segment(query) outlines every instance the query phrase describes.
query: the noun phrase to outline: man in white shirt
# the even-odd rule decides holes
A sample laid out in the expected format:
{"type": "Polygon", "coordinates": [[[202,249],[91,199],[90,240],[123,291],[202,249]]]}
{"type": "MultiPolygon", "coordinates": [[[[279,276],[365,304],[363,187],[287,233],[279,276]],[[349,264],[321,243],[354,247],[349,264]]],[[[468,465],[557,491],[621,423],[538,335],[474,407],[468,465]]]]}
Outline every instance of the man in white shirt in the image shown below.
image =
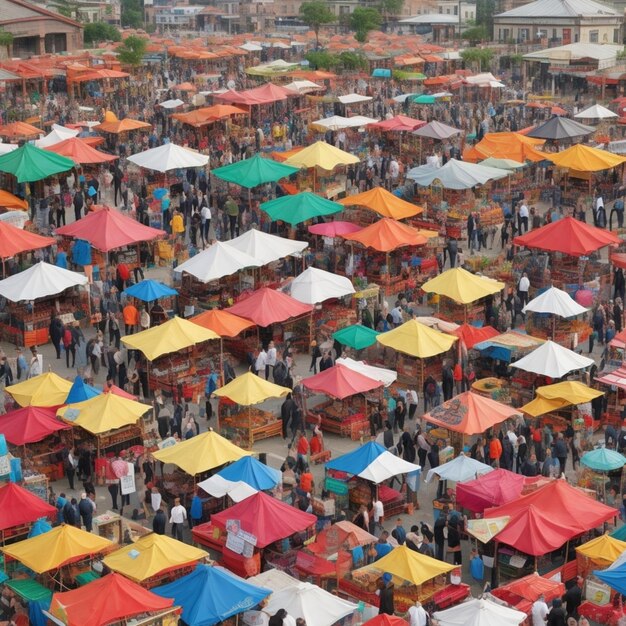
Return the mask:
{"type": "Polygon", "coordinates": [[[417,392],[413,389],[407,389],[406,394],[406,403],[408,411],[408,420],[414,419],[418,404],[418,397],[417,392]]]}
{"type": "Polygon", "coordinates": [[[519,208],[518,225],[518,229],[521,235],[522,231],[522,227],[524,233],[528,231],[529,215],[529,210],[527,205],[523,201],[519,208]]]}
{"type": "Polygon", "coordinates": [[[428,615],[427,613],[419,601],[416,601],[414,606],[410,607],[408,614],[410,626],[427,626],[428,622],[428,615]]]}
{"type": "Polygon", "coordinates": [[[392,317],[392,321],[394,325],[396,327],[401,325],[403,317],[402,316],[402,309],[400,305],[398,304],[397,306],[392,309],[390,313],[392,317]]]}
{"type": "Polygon", "coordinates": [[[172,537],[180,541],[183,541],[183,525],[187,518],[187,513],[185,507],[180,504],[180,498],[175,498],[175,506],[171,509],[170,520],[172,527],[172,537]]]}
{"type": "Polygon", "coordinates": [[[399,164],[395,157],[392,157],[389,166],[389,174],[391,182],[391,187],[394,188],[397,186],[399,178],[400,169],[399,164]]]}
{"type": "Polygon", "coordinates": [[[384,520],[384,508],[382,503],[378,497],[373,501],[372,508],[372,514],[373,530],[372,534],[378,536],[383,529],[382,524],[384,520]]]}
{"type": "Polygon", "coordinates": [[[267,354],[263,347],[260,345],[258,355],[255,362],[255,373],[261,378],[266,371],[267,359],[267,354]]]}
{"type": "Polygon", "coordinates": [[[203,247],[209,243],[209,233],[211,220],[212,216],[210,207],[206,203],[202,207],[200,212],[201,218],[202,234],[203,247]]]}
{"type": "Polygon", "coordinates": [[[546,604],[544,595],[542,593],[532,606],[531,614],[532,620],[532,626],[545,626],[547,619],[549,611],[548,605],[546,604]]]}
{"type": "Polygon", "coordinates": [[[524,272],[518,283],[518,296],[520,299],[523,306],[528,303],[528,294],[530,286],[530,282],[526,272],[524,272]]]}
{"type": "Polygon", "coordinates": [[[42,373],[41,362],[38,353],[37,349],[34,345],[31,349],[31,360],[29,366],[28,374],[27,378],[32,378],[41,374],[42,373]]]}
{"type": "Polygon", "coordinates": [[[274,342],[270,341],[266,354],[265,376],[266,380],[270,380],[270,367],[271,369],[273,378],[273,370],[277,360],[277,351],[274,342]]]}

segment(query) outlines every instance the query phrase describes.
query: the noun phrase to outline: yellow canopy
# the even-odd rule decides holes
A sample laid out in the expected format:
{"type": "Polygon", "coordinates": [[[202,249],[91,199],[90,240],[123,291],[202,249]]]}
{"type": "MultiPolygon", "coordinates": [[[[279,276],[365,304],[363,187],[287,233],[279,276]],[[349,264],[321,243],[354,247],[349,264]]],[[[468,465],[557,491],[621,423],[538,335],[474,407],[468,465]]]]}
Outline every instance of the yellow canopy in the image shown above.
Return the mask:
{"type": "Polygon", "coordinates": [[[423,213],[423,208],[403,200],[381,187],[377,187],[359,194],[346,197],[338,202],[344,206],[362,206],[370,209],[376,212],[381,216],[399,220],[417,215],[423,213]]]}
{"type": "Polygon", "coordinates": [[[138,583],[157,575],[164,570],[179,567],[199,561],[209,556],[207,552],[164,535],[152,533],[140,538],[134,543],[124,547],[106,556],[103,561],[110,569],[117,572],[138,583]]]}
{"type": "Polygon", "coordinates": [[[381,334],[376,339],[380,344],[394,349],[400,352],[419,358],[428,358],[443,353],[450,349],[457,339],[457,337],[445,334],[420,323],[413,319],[392,330],[381,334]]]}
{"type": "Polygon", "coordinates": [[[70,525],[63,524],[54,528],[49,532],[3,547],[2,552],[39,574],[55,569],[73,561],[92,555],[100,553],[114,546],[109,540],[70,525]]]}
{"type": "Polygon", "coordinates": [[[154,452],[152,456],[156,459],[165,463],[173,463],[186,473],[193,476],[239,459],[250,454],[232,443],[214,431],[208,431],[199,435],[170,447],[154,452]]]}
{"type": "Polygon", "coordinates": [[[418,586],[442,574],[449,572],[454,569],[456,566],[430,557],[414,551],[404,545],[395,548],[387,555],[362,569],[374,569],[384,572],[388,572],[394,576],[418,586]]]}
{"type": "Polygon", "coordinates": [[[497,293],[505,288],[505,284],[488,278],[475,275],[460,267],[456,267],[448,270],[428,281],[422,287],[423,291],[430,293],[435,293],[449,298],[461,304],[469,304],[484,297],[497,293]]]}
{"type": "Polygon", "coordinates": [[[82,402],[65,406],[57,411],[57,416],[96,435],[134,424],[138,421],[140,417],[152,408],[148,405],[128,399],[112,393],[104,393],[82,402]]]}
{"type": "Polygon", "coordinates": [[[467,525],[467,532],[483,543],[487,543],[501,531],[506,527],[510,520],[510,516],[500,516],[502,517],[483,519],[478,519],[468,520],[467,525]]]}
{"type": "Polygon", "coordinates": [[[277,398],[286,396],[291,391],[289,388],[277,385],[266,380],[250,372],[245,372],[226,385],[216,390],[213,394],[219,397],[225,397],[240,405],[248,406],[260,403],[270,398],[277,398]]]}
{"type": "Polygon", "coordinates": [[[576,144],[561,152],[553,154],[549,153],[544,153],[544,157],[558,166],[584,172],[591,172],[600,171],[613,168],[626,162],[626,157],[620,156],[606,151],[580,144],[576,144]]]}
{"type": "Polygon", "coordinates": [[[572,405],[576,405],[588,402],[595,398],[603,395],[603,392],[591,388],[579,382],[573,381],[565,381],[554,384],[540,387],[536,389],[536,398],[522,407],[520,410],[534,417],[572,405]]]}
{"type": "Polygon", "coordinates": [[[284,162],[285,165],[289,165],[301,168],[306,168],[319,167],[329,171],[341,165],[346,165],[359,163],[359,158],[351,154],[333,146],[323,141],[319,141],[299,151],[284,162]]]}
{"type": "Polygon", "coordinates": [[[5,389],[15,400],[22,407],[30,406],[49,407],[62,405],[65,401],[69,393],[72,386],[71,382],[62,378],[53,372],[49,372],[10,386],[5,389]]]}
{"type": "Polygon", "coordinates": [[[123,337],[122,342],[130,348],[140,350],[150,362],[163,355],[178,351],[212,339],[219,339],[219,335],[212,331],[185,319],[177,316],[162,324],[141,332],[123,337]]]}
{"type": "Polygon", "coordinates": [[[606,567],[613,563],[626,549],[626,542],[614,538],[607,534],[606,534],[591,540],[576,548],[576,552],[588,558],[598,565],[606,567]]]}
{"type": "Polygon", "coordinates": [[[533,417],[537,417],[560,409],[570,405],[569,402],[559,399],[548,400],[541,397],[536,397],[528,403],[520,408],[520,411],[525,413],[533,417]]]}

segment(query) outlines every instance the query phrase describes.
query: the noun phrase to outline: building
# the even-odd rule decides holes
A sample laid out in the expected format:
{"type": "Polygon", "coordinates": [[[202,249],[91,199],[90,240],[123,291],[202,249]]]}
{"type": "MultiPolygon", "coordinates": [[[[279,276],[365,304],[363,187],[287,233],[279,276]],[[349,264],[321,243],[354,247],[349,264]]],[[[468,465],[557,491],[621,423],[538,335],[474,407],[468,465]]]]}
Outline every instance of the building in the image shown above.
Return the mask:
{"type": "Polygon", "coordinates": [[[80,23],[57,13],[22,0],[0,0],[0,28],[12,34],[14,38],[11,56],[23,58],[34,55],[49,53],[72,52],[83,48],[83,28],[80,23]]]}
{"type": "Polygon", "coordinates": [[[525,42],[529,43],[546,41],[553,45],[566,45],[572,43],[591,43],[610,44],[622,42],[624,15],[606,5],[590,0],[538,0],[494,16],[494,39],[500,42],[525,42]]]}
{"type": "Polygon", "coordinates": [[[197,17],[205,7],[194,5],[182,5],[178,4],[173,6],[154,6],[154,18],[157,28],[162,31],[173,30],[196,30],[197,17]]]}
{"type": "Polygon", "coordinates": [[[468,23],[474,23],[476,19],[476,3],[453,0],[438,0],[437,5],[437,13],[444,15],[448,15],[459,16],[460,11],[460,23],[462,29],[468,28],[468,23]]]}
{"type": "Polygon", "coordinates": [[[462,27],[458,15],[438,13],[432,13],[412,17],[399,20],[398,25],[403,32],[412,32],[426,36],[431,35],[432,41],[438,43],[443,43],[454,40],[455,34],[457,34],[462,27]]]}

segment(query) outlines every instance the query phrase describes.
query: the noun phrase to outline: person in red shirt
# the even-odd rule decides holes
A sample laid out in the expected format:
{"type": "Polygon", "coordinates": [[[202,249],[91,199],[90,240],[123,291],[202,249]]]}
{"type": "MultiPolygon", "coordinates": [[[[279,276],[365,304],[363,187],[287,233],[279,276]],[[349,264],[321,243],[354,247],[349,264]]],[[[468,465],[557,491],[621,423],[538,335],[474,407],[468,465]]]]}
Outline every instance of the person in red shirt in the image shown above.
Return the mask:
{"type": "Polygon", "coordinates": [[[299,439],[298,439],[296,451],[297,451],[297,467],[303,469],[308,465],[307,460],[307,456],[309,452],[309,443],[304,432],[301,432],[299,439]]]}
{"type": "Polygon", "coordinates": [[[311,494],[313,489],[314,484],[313,475],[309,470],[308,465],[303,472],[300,477],[300,482],[299,486],[301,490],[308,494],[311,494]]]}
{"type": "Polygon", "coordinates": [[[124,263],[120,263],[117,267],[116,272],[116,286],[120,292],[124,290],[130,277],[130,271],[128,267],[124,263]]]}
{"type": "Polygon", "coordinates": [[[311,438],[309,443],[310,453],[312,456],[318,454],[323,451],[323,446],[320,437],[315,433],[311,438]]]}
{"type": "Polygon", "coordinates": [[[489,442],[489,455],[491,464],[495,467],[499,467],[499,462],[502,455],[502,445],[499,439],[492,435],[489,442]]]}

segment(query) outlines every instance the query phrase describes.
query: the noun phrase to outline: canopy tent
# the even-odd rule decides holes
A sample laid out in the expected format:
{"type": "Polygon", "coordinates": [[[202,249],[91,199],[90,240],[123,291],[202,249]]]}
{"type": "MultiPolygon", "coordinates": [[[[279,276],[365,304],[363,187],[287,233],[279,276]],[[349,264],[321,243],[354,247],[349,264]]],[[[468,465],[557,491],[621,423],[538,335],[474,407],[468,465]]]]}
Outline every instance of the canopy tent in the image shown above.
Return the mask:
{"type": "Polygon", "coordinates": [[[253,257],[263,265],[268,264],[288,256],[301,254],[308,246],[308,242],[293,240],[266,233],[256,229],[251,229],[243,234],[227,242],[227,245],[232,247],[243,253],[253,257]]]}
{"type": "Polygon", "coordinates": [[[511,363],[511,367],[515,367],[530,372],[556,379],[561,378],[572,371],[584,369],[593,365],[594,361],[593,359],[586,357],[566,348],[555,342],[548,340],[539,347],[519,360],[511,363]]]}
{"type": "Polygon", "coordinates": [[[115,573],[111,573],[84,586],[68,591],[54,593],[48,612],[54,617],[69,626],[76,624],[99,626],[116,623],[140,614],[158,612],[172,607],[175,601],[170,598],[163,598],[120,575],[115,573]]]}
{"type": "Polygon", "coordinates": [[[434,120],[414,131],[413,134],[417,136],[442,141],[450,138],[463,132],[462,130],[453,127],[442,123],[436,120],[434,120]]]}
{"type": "Polygon", "coordinates": [[[369,247],[382,252],[390,252],[400,247],[409,246],[419,246],[427,243],[427,239],[418,229],[408,226],[393,219],[387,218],[382,218],[376,222],[356,232],[343,235],[344,239],[361,243],[364,247],[369,247]]]}
{"type": "Polygon", "coordinates": [[[44,131],[28,123],[20,121],[10,123],[0,126],[0,137],[4,137],[10,139],[31,139],[43,135],[44,131]]]}
{"type": "Polygon", "coordinates": [[[308,231],[313,234],[332,238],[359,231],[362,227],[356,224],[344,221],[333,221],[308,226],[308,231]]]}
{"type": "Polygon", "coordinates": [[[511,132],[499,132],[497,133],[487,133],[469,152],[464,153],[464,159],[473,161],[484,159],[488,157],[507,158],[522,163],[526,162],[527,160],[537,162],[545,159],[545,155],[537,149],[545,142],[542,140],[528,137],[519,133],[511,132]]]}
{"type": "Polygon", "coordinates": [[[353,324],[333,333],[332,337],[342,345],[350,347],[356,350],[361,350],[375,344],[377,338],[380,333],[363,325],[357,324],[353,324]]]}
{"type": "Polygon", "coordinates": [[[11,174],[16,177],[18,183],[38,181],[53,175],[68,171],[74,167],[74,161],[68,158],[36,147],[28,142],[24,145],[0,157],[0,171],[11,174]]]}
{"type": "Polygon", "coordinates": [[[215,96],[215,100],[237,104],[252,105],[256,105],[271,104],[278,101],[283,101],[290,97],[295,96],[294,92],[272,83],[266,83],[258,87],[246,90],[239,93],[231,91],[215,96]]]}
{"type": "Polygon", "coordinates": [[[316,524],[317,516],[303,512],[261,491],[237,504],[225,510],[212,515],[211,522],[214,526],[224,529],[228,521],[234,519],[239,520],[241,530],[257,537],[256,548],[263,548],[279,540],[289,537],[295,533],[303,531],[316,524]]]}
{"type": "Polygon", "coordinates": [[[432,329],[416,320],[409,320],[400,326],[377,337],[378,343],[417,358],[426,358],[438,355],[449,350],[454,344],[457,338],[432,329]]]}
{"type": "Polygon", "coordinates": [[[375,187],[368,191],[347,197],[337,202],[344,206],[362,206],[371,209],[383,217],[399,220],[417,215],[423,213],[423,208],[403,200],[382,187],[375,187]]]}
{"type": "Polygon", "coordinates": [[[620,566],[614,569],[609,568],[604,570],[594,570],[593,575],[621,594],[626,594],[626,563],[622,563],[620,566]]]}
{"type": "Polygon", "coordinates": [[[269,288],[265,287],[257,290],[247,297],[242,299],[226,311],[252,321],[258,326],[263,327],[307,314],[312,311],[312,307],[280,292],[269,288]]]}
{"type": "Polygon", "coordinates": [[[212,309],[190,318],[190,321],[210,330],[222,337],[234,337],[238,335],[243,331],[254,326],[254,323],[241,317],[232,314],[227,311],[216,309],[212,309]]]}
{"type": "Polygon", "coordinates": [[[94,148],[81,138],[74,137],[44,148],[48,151],[68,158],[77,164],[82,165],[92,165],[96,164],[109,163],[118,159],[118,156],[105,153],[94,148]]]}
{"type": "Polygon", "coordinates": [[[335,365],[315,375],[302,379],[302,384],[308,389],[315,392],[322,393],[334,398],[342,400],[351,396],[358,394],[366,393],[382,386],[382,382],[370,378],[351,369],[341,365],[335,365]]]}
{"type": "Polygon", "coordinates": [[[57,412],[57,416],[95,435],[101,434],[127,426],[135,424],[146,413],[151,410],[151,406],[121,397],[111,393],[98,395],[88,400],[60,408],[57,412]]]}
{"type": "Polygon", "coordinates": [[[40,518],[47,517],[54,518],[57,512],[55,507],[49,504],[30,491],[12,482],[8,482],[4,486],[0,487],[0,531],[2,531],[29,523],[34,522],[40,518]]]}
{"type": "Polygon", "coordinates": [[[185,272],[193,276],[201,282],[206,283],[217,280],[246,268],[262,266],[262,262],[230,245],[226,242],[217,241],[204,250],[180,264],[175,269],[176,273],[185,272]]]}
{"type": "Polygon", "coordinates": [[[523,309],[524,313],[530,312],[537,313],[551,314],[566,318],[572,317],[586,313],[588,309],[580,305],[566,292],[555,287],[550,287],[526,304],[523,309]]]}
{"type": "Polygon", "coordinates": [[[482,514],[485,509],[506,504],[516,499],[521,495],[525,481],[523,476],[499,467],[491,472],[485,473],[472,480],[465,482],[456,486],[456,496],[458,505],[473,512],[482,514]]]}
{"type": "Polygon", "coordinates": [[[610,119],[618,117],[618,114],[603,106],[598,104],[595,104],[574,115],[575,118],[580,119],[594,119],[599,120],[610,119]]]}
{"type": "MultiPolygon", "coordinates": [[[[16,227],[8,223],[0,221],[0,259],[7,259],[23,252],[44,248],[49,246],[57,241],[51,237],[45,237],[16,227]]],[[[0,206],[3,206],[1,202],[0,206]]]]}
{"type": "Polygon", "coordinates": [[[64,404],[68,394],[72,387],[72,382],[62,378],[53,372],[47,372],[13,385],[6,387],[5,391],[11,395],[17,404],[23,407],[31,406],[42,407],[56,407],[64,404]]]}
{"type": "Polygon", "coordinates": [[[30,301],[59,294],[67,289],[88,283],[86,275],[71,271],[41,261],[25,270],[0,281],[0,294],[12,302],[30,301]]]}
{"type": "Polygon", "coordinates": [[[595,398],[604,395],[601,391],[595,390],[577,381],[565,381],[555,384],[543,386],[536,389],[536,398],[519,409],[521,411],[535,417],[567,406],[580,404],[589,402],[595,398]]]}
{"type": "Polygon", "coordinates": [[[102,537],[67,524],[62,524],[43,534],[0,548],[5,555],[18,561],[36,573],[41,574],[58,568],[77,560],[100,553],[114,546],[112,542],[102,537]]]}
{"type": "Polygon", "coordinates": [[[329,556],[335,553],[342,546],[352,549],[358,546],[366,546],[377,542],[377,537],[349,521],[343,520],[326,527],[322,531],[317,534],[315,541],[307,546],[310,551],[315,553],[329,556]]]}
{"type": "Polygon", "coordinates": [[[461,304],[468,304],[485,297],[496,294],[505,288],[505,284],[486,277],[478,276],[460,267],[450,269],[427,281],[421,288],[427,293],[433,293],[447,297],[461,304]]]}
{"type": "Polygon", "coordinates": [[[607,567],[616,561],[626,550],[626,542],[616,539],[606,533],[575,548],[576,553],[586,557],[598,565],[607,567]]]}
{"type": "MultiPolygon", "coordinates": [[[[222,469],[216,475],[228,481],[235,482],[243,482],[258,491],[264,491],[272,489],[281,483],[282,479],[281,472],[262,463],[252,456],[245,456],[222,469]]],[[[201,488],[203,483],[198,483],[201,488]]]]}
{"type": "Polygon", "coordinates": [[[314,82],[309,80],[296,80],[285,85],[285,88],[303,94],[313,91],[317,91],[319,90],[323,91],[327,88],[323,87],[314,82]]]}
{"type": "Polygon", "coordinates": [[[0,416],[0,431],[10,445],[21,446],[40,441],[46,437],[59,431],[69,429],[69,425],[63,423],[56,419],[54,409],[34,406],[28,406],[8,412],[0,416]]]}
{"type": "Polygon", "coordinates": [[[495,337],[501,334],[497,330],[490,326],[476,327],[469,324],[465,323],[452,332],[464,343],[467,349],[470,349],[477,344],[495,337]]]}
{"type": "Polygon", "coordinates": [[[381,382],[386,387],[391,386],[397,379],[397,373],[392,370],[369,365],[362,361],[358,361],[348,357],[344,358],[339,357],[335,362],[336,365],[344,366],[371,379],[381,382]]]}
{"type": "Polygon", "coordinates": [[[157,587],[153,590],[155,594],[164,598],[172,598],[175,604],[182,607],[182,620],[189,626],[212,626],[240,613],[253,608],[270,594],[271,590],[252,585],[219,568],[206,565],[199,565],[191,573],[168,584],[157,587]]]}
{"type": "Polygon", "coordinates": [[[331,299],[341,298],[347,295],[354,294],[355,290],[350,279],[336,274],[312,267],[309,267],[294,279],[289,286],[291,296],[297,300],[304,303],[313,305],[331,299]]]}
{"type": "MultiPolygon", "coordinates": [[[[581,144],[576,144],[558,153],[545,153],[545,158],[559,167],[571,169],[580,172],[593,172],[607,170],[618,166],[626,162],[626,157],[620,156],[606,151],[581,144]]],[[[561,223],[560,219],[556,224],[561,223]]]]}
{"type": "Polygon", "coordinates": [[[284,164],[299,168],[309,168],[318,167],[322,169],[330,171],[339,166],[360,163],[359,158],[351,154],[322,141],[318,141],[301,150],[286,160],[284,164]]]}
{"type": "Polygon", "coordinates": [[[434,167],[430,165],[424,165],[410,170],[407,174],[407,178],[422,186],[429,186],[435,182],[444,188],[460,190],[472,188],[490,181],[503,178],[508,175],[506,171],[465,162],[451,159],[441,167],[434,167]]]}
{"type": "Polygon", "coordinates": [[[214,395],[227,398],[239,405],[248,406],[261,403],[271,398],[277,398],[284,397],[292,391],[289,388],[278,385],[262,378],[250,372],[245,372],[227,384],[214,391],[214,395]]]}
{"type": "Polygon", "coordinates": [[[610,534],[610,536],[611,536],[622,541],[626,541],[626,525],[622,525],[613,530],[610,534]]]}
{"type": "Polygon", "coordinates": [[[139,583],[153,577],[166,570],[199,562],[209,556],[205,551],[164,535],[152,533],[142,536],[131,544],[109,554],[103,559],[103,563],[112,570],[131,580],[139,583]]]}
{"type": "Polygon", "coordinates": [[[374,123],[369,125],[369,129],[373,129],[380,130],[384,132],[407,132],[414,131],[426,125],[425,121],[408,117],[403,115],[397,115],[389,119],[379,122],[374,123]]]}
{"type": "Polygon", "coordinates": [[[442,611],[436,611],[433,616],[439,626],[518,626],[527,619],[527,614],[487,599],[477,599],[473,598],[442,611]]]}
{"type": "Polygon", "coordinates": [[[164,297],[177,296],[178,292],[174,289],[158,281],[150,279],[145,279],[140,282],[132,285],[123,291],[128,296],[130,296],[146,302],[152,302],[164,297]]]}
{"type": "Polygon", "coordinates": [[[523,168],[526,164],[511,159],[503,158],[489,157],[481,162],[481,165],[498,169],[513,171],[523,168]]]}
{"type": "Polygon", "coordinates": [[[378,121],[377,119],[361,116],[345,117],[338,115],[333,115],[333,116],[317,120],[310,123],[310,125],[313,129],[321,132],[332,131],[336,131],[348,128],[356,128],[370,125],[378,121]]]}
{"type": "Polygon", "coordinates": [[[122,338],[122,342],[130,348],[140,350],[148,360],[152,361],[161,356],[185,349],[212,339],[220,339],[217,334],[186,319],[176,316],[160,325],[122,338]]]}
{"type": "Polygon", "coordinates": [[[235,503],[241,502],[259,491],[244,481],[232,481],[225,479],[218,474],[214,474],[197,485],[208,494],[216,498],[222,498],[227,496],[235,503]]]}
{"type": "Polygon", "coordinates": [[[609,449],[603,447],[592,450],[583,454],[581,458],[581,464],[595,471],[606,472],[616,470],[622,468],[626,463],[626,458],[619,452],[609,449]]]}
{"type": "Polygon", "coordinates": [[[177,466],[186,473],[193,476],[234,461],[250,454],[232,443],[214,431],[210,430],[187,440],[151,453],[155,459],[164,463],[171,463],[177,466]]]}
{"type": "Polygon", "coordinates": [[[279,197],[261,204],[260,208],[268,214],[272,221],[282,221],[294,226],[299,223],[304,222],[316,217],[321,217],[331,215],[343,211],[343,206],[336,202],[331,201],[316,194],[309,192],[303,192],[293,195],[287,195],[279,197]]]}
{"type": "Polygon", "coordinates": [[[438,476],[442,480],[448,480],[459,483],[475,479],[479,476],[493,471],[492,467],[463,454],[446,463],[430,469],[426,477],[425,482],[430,482],[434,476],[438,476]]]}
{"type": "Polygon", "coordinates": [[[589,135],[595,132],[596,128],[582,124],[574,120],[559,116],[555,116],[530,130],[525,136],[547,140],[556,140],[561,141],[589,135]]]}
{"type": "Polygon", "coordinates": [[[186,103],[185,102],[177,98],[175,99],[169,99],[165,101],[159,103],[158,105],[166,109],[174,109],[184,105],[186,103]]]}
{"type": "Polygon", "coordinates": [[[50,531],[53,527],[49,522],[42,518],[40,518],[33,523],[28,534],[28,538],[35,537],[50,531]]]}
{"type": "Polygon", "coordinates": [[[82,377],[77,375],[75,378],[69,393],[65,401],[65,404],[70,404],[82,402],[101,394],[102,391],[90,385],[88,385],[82,377]]]}
{"type": "Polygon", "coordinates": [[[173,114],[171,117],[185,124],[199,128],[213,123],[219,120],[235,115],[248,115],[247,111],[231,105],[217,104],[209,107],[204,107],[184,113],[173,114]]]}
{"type": "Polygon", "coordinates": [[[112,111],[106,111],[105,113],[103,122],[93,127],[95,131],[115,134],[119,134],[136,130],[146,130],[152,128],[151,124],[129,118],[125,118],[120,121],[112,111]]]}
{"type": "Polygon", "coordinates": [[[0,206],[9,209],[28,209],[28,202],[9,192],[4,190],[0,190],[0,206]]]}
{"type": "Polygon", "coordinates": [[[221,179],[241,186],[250,189],[265,183],[274,182],[292,175],[298,172],[298,168],[263,157],[257,153],[253,157],[246,159],[215,169],[211,170],[211,174],[221,179]]]}
{"type": "Polygon", "coordinates": [[[409,623],[405,620],[401,618],[394,615],[389,615],[382,613],[384,614],[379,614],[363,623],[362,626],[409,626],[409,623]]]}
{"type": "Polygon", "coordinates": [[[209,163],[209,156],[172,143],[167,143],[160,146],[129,156],[127,160],[140,167],[163,173],[171,170],[204,167],[209,163]]]}

